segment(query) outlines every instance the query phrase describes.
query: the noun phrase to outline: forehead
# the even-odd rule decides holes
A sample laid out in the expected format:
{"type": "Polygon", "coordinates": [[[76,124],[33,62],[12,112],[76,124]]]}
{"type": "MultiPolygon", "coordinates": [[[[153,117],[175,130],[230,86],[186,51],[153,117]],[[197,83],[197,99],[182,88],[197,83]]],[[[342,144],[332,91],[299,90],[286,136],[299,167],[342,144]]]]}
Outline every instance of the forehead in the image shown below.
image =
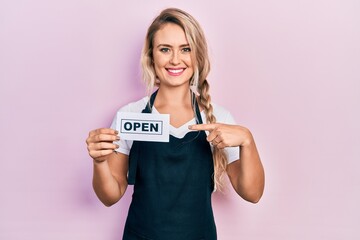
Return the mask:
{"type": "Polygon", "coordinates": [[[188,44],[188,42],[186,38],[185,33],[182,28],[178,25],[173,23],[166,23],[155,33],[154,40],[154,45],[156,46],[160,44],[166,44],[174,46],[185,45],[183,44],[188,44]]]}

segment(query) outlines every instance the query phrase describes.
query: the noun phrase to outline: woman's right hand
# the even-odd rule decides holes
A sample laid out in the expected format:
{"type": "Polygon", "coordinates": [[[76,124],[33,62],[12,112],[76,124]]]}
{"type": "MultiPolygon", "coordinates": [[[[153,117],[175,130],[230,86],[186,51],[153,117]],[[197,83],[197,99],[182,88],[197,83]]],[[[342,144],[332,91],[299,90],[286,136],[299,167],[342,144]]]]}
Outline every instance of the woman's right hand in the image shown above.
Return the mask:
{"type": "Polygon", "coordinates": [[[89,154],[94,160],[96,162],[102,162],[106,160],[107,160],[108,155],[109,155],[114,152],[114,150],[118,148],[119,147],[118,145],[113,143],[113,141],[117,141],[120,139],[118,135],[118,131],[108,128],[99,128],[101,129],[96,129],[89,132],[89,135],[87,139],[86,138],[87,147],[89,154]]]}

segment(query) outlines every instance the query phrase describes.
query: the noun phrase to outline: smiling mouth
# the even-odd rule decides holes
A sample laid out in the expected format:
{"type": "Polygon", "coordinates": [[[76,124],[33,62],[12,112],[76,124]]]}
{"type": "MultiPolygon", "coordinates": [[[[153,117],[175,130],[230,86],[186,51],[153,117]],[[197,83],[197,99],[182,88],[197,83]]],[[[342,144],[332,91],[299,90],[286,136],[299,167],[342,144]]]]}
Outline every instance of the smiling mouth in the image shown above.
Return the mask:
{"type": "Polygon", "coordinates": [[[186,68],[175,68],[177,69],[173,68],[166,68],[167,71],[172,75],[179,75],[183,72],[184,72],[186,68]]]}

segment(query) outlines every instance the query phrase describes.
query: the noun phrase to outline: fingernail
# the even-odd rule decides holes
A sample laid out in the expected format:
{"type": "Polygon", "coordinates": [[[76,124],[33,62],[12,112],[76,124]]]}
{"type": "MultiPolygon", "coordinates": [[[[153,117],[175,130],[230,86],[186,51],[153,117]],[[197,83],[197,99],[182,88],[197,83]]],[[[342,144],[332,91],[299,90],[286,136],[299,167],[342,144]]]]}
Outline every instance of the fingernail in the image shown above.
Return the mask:
{"type": "Polygon", "coordinates": [[[116,140],[120,140],[120,137],[118,136],[117,135],[116,140]]]}
{"type": "Polygon", "coordinates": [[[116,129],[115,132],[115,134],[118,134],[119,133],[116,129]]]}
{"type": "Polygon", "coordinates": [[[191,128],[194,126],[190,125],[188,127],[189,129],[193,129],[191,128]]]}

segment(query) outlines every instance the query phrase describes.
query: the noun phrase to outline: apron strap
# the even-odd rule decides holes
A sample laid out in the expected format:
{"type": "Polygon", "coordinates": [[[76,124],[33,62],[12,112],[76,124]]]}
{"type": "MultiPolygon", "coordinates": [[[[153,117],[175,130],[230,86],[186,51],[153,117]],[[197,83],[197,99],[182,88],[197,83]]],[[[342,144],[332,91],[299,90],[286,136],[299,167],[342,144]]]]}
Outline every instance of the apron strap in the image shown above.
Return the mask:
{"type": "Polygon", "coordinates": [[[158,88],[151,96],[147,104],[146,103],[146,107],[142,110],[142,113],[152,113],[152,109],[156,96],[158,92],[158,88]]]}

